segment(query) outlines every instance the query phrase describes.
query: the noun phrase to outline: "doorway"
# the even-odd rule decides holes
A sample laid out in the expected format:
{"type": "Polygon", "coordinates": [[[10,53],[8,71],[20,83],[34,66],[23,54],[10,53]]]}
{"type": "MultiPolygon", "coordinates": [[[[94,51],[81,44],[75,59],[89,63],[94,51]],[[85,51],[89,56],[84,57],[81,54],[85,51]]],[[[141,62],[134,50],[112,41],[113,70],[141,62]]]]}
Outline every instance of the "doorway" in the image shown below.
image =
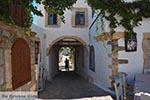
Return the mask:
{"type": "Polygon", "coordinates": [[[74,71],[75,69],[75,57],[74,59],[75,55],[75,48],[74,47],[70,47],[64,46],[66,47],[62,47],[60,48],[58,54],[59,52],[58,56],[59,54],[59,65],[58,63],[59,67],[59,71],[74,71]],[[66,63],[68,60],[68,68],[64,67],[67,66],[66,63]]]}
{"type": "Polygon", "coordinates": [[[20,38],[19,39],[18,38],[14,44],[13,43],[12,50],[12,59],[11,57],[12,61],[12,79],[13,89],[15,89],[25,84],[30,81],[31,81],[31,70],[30,55],[30,50],[29,46],[25,40],[20,38]]]}
{"type": "Polygon", "coordinates": [[[88,67],[88,51],[86,47],[86,43],[81,39],[78,37],[70,37],[64,36],[57,39],[56,39],[51,43],[49,48],[47,48],[47,54],[48,58],[47,61],[48,65],[46,66],[47,72],[47,79],[50,80],[60,72],[64,72],[73,71],[81,76],[85,77],[86,79],[88,71],[88,67]],[[64,66],[65,66],[64,60],[66,57],[69,61],[69,70],[66,70],[64,66]]]}

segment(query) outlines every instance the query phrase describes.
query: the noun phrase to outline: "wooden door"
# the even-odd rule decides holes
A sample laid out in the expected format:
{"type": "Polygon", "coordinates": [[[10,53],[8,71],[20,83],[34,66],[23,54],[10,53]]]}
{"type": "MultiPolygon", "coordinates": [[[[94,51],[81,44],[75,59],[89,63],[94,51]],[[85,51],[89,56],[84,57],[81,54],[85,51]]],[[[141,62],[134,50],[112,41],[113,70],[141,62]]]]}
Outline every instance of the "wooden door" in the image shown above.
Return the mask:
{"type": "Polygon", "coordinates": [[[16,40],[16,41],[12,47],[12,81],[13,89],[15,89],[25,84],[31,80],[31,71],[30,56],[30,49],[26,41],[22,39],[20,39],[16,40]]]}

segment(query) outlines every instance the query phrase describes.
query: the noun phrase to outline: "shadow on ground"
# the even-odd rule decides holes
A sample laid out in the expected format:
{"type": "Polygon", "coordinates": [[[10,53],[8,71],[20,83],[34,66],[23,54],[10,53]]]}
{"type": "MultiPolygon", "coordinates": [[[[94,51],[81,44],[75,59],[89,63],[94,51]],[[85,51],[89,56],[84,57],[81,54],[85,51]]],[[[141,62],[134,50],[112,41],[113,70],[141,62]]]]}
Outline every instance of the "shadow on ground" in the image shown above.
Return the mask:
{"type": "Polygon", "coordinates": [[[87,98],[103,96],[109,95],[111,94],[109,94],[96,86],[88,82],[84,79],[75,73],[73,72],[62,72],[60,73],[56,76],[54,77],[52,81],[46,81],[46,87],[43,91],[39,93],[39,98],[44,99],[70,99],[83,98],[87,98]]]}

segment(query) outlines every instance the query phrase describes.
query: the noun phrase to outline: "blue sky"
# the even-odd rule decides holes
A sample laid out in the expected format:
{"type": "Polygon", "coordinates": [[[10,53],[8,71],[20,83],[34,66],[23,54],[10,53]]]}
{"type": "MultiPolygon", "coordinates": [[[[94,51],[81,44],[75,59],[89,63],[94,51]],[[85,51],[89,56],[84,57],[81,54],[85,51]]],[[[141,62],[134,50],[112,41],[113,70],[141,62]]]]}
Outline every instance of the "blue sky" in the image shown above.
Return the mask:
{"type": "MultiPolygon", "coordinates": [[[[33,17],[33,24],[37,24],[37,16],[32,13],[33,17]]],[[[33,5],[36,6],[37,5],[35,1],[33,1],[33,5]]]]}

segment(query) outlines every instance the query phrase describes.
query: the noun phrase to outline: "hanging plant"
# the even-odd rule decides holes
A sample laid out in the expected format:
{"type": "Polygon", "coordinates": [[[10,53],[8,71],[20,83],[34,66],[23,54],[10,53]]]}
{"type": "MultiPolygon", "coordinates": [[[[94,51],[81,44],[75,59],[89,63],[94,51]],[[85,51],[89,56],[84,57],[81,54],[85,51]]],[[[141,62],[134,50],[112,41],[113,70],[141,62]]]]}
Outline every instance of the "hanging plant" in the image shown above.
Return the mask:
{"type": "Polygon", "coordinates": [[[111,34],[115,33],[115,28],[119,27],[120,26],[124,27],[126,35],[132,35],[130,34],[135,33],[133,29],[138,26],[142,24],[139,23],[144,19],[142,18],[150,18],[150,0],[133,0],[133,2],[127,2],[124,0],[87,0],[89,5],[94,9],[97,10],[99,10],[104,13],[102,13],[102,17],[106,19],[110,22],[109,26],[111,30],[110,32],[111,34]],[[118,18],[119,17],[121,18],[118,18]]]}
{"type": "Polygon", "coordinates": [[[97,17],[96,21],[96,34],[95,38],[98,42],[99,41],[101,40],[104,47],[107,48],[105,44],[105,41],[107,37],[106,36],[106,35],[104,34],[105,30],[104,26],[105,28],[104,23],[103,17],[100,17],[100,20],[98,17],[103,15],[101,13],[98,9],[95,13],[96,13],[96,19],[97,17]],[[99,33],[99,23],[101,27],[101,33],[99,33]]]}

